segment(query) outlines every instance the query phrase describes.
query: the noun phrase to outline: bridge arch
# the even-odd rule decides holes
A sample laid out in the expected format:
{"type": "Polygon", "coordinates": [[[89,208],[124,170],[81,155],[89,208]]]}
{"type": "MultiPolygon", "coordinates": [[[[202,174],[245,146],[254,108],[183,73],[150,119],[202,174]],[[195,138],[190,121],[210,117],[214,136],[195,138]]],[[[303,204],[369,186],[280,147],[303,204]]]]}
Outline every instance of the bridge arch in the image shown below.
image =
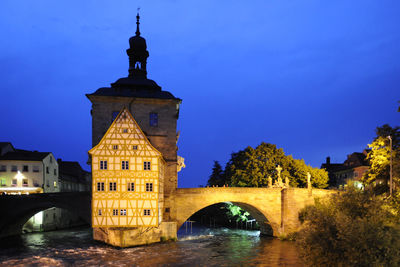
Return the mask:
{"type": "MultiPolygon", "coordinates": [[[[178,225],[177,228],[179,229],[183,224],[183,223],[195,214],[200,211],[215,204],[226,203],[231,203],[241,208],[246,211],[256,220],[260,227],[260,232],[262,235],[271,236],[273,235],[273,233],[278,231],[278,228],[275,227],[275,231],[273,227],[273,226],[269,220],[268,220],[267,216],[272,216],[270,215],[266,215],[256,207],[247,203],[240,202],[224,201],[226,202],[221,202],[210,204],[212,205],[205,206],[195,211],[187,211],[192,213],[182,221],[178,221],[178,225]]],[[[183,217],[187,215],[182,215],[182,219],[183,217]]]]}
{"type": "Polygon", "coordinates": [[[177,230],[181,227],[185,221],[198,211],[214,204],[226,202],[230,202],[242,208],[250,213],[257,221],[260,226],[260,234],[271,235],[271,227],[273,232],[272,234],[276,236],[280,233],[281,221],[281,190],[278,188],[269,189],[261,188],[187,188],[185,189],[177,189],[175,196],[175,213],[177,224],[177,230]]]}
{"type": "Polygon", "coordinates": [[[34,215],[39,212],[54,207],[64,209],[76,214],[86,222],[91,223],[90,214],[90,192],[75,192],[73,193],[56,193],[42,194],[1,196],[0,201],[0,212],[2,215],[0,218],[0,237],[2,237],[21,234],[23,225],[34,215]]]}

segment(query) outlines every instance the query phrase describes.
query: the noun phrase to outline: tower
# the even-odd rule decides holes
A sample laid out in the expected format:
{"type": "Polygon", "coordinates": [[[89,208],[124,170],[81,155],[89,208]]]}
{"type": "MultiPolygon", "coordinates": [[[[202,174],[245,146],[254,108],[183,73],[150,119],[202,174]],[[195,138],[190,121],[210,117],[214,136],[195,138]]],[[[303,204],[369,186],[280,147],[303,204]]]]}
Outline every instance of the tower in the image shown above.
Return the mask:
{"type": "Polygon", "coordinates": [[[135,36],[129,38],[129,47],[126,51],[129,58],[129,67],[128,76],[119,79],[108,87],[104,87],[100,88],[93,93],[86,95],[92,104],[91,114],[92,118],[92,147],[96,146],[105,134],[110,126],[121,110],[125,108],[128,110],[154,148],[161,153],[165,161],[164,178],[164,208],[162,212],[164,220],[168,221],[170,217],[171,204],[170,196],[177,187],[177,171],[178,167],[177,144],[178,137],[177,130],[177,122],[179,115],[179,109],[182,100],[176,97],[169,92],[162,90],[160,86],[154,81],[147,78],[147,59],[149,56],[147,49],[146,41],[141,35],[139,27],[139,21],[140,17],[137,13],[137,24],[135,36]]]}

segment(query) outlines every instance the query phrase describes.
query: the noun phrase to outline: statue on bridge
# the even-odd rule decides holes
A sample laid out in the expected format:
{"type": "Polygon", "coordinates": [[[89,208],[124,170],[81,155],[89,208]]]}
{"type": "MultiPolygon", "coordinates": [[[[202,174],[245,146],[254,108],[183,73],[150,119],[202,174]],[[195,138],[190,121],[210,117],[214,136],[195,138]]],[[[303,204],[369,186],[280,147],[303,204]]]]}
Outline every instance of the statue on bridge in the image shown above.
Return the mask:
{"type": "Polygon", "coordinates": [[[269,175],[268,180],[268,188],[272,188],[273,187],[271,175],[270,177],[269,175]]]}
{"type": "Polygon", "coordinates": [[[278,178],[277,181],[275,181],[274,187],[280,187],[280,188],[284,187],[284,184],[282,180],[281,175],[282,168],[279,164],[276,169],[277,170],[277,174],[278,178]]]}

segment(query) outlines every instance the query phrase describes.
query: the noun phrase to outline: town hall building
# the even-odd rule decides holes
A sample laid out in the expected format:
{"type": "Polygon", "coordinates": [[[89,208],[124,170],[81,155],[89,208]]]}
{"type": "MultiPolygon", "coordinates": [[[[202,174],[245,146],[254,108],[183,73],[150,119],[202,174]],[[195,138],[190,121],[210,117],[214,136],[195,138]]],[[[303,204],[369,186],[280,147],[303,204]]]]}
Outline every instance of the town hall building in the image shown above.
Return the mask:
{"type": "Polygon", "coordinates": [[[147,59],[149,55],[145,39],[141,35],[139,28],[139,15],[138,13],[136,34],[129,39],[129,47],[126,51],[129,57],[129,67],[128,76],[117,80],[108,87],[100,88],[93,93],[86,95],[92,103],[91,115],[92,119],[92,148],[89,152],[92,166],[92,220],[94,232],[94,239],[121,247],[155,242],[162,237],[176,238],[176,223],[171,220],[171,216],[173,201],[172,197],[177,187],[177,173],[183,165],[183,159],[177,156],[177,143],[179,136],[177,125],[181,100],[163,89],[154,81],[147,78],[147,59]]]}

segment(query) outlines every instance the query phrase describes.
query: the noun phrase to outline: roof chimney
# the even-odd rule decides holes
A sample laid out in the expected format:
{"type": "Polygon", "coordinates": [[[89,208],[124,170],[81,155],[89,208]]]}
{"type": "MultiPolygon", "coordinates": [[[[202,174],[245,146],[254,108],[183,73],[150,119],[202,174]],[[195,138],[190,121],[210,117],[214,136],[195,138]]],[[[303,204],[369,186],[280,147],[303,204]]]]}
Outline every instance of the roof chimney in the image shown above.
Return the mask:
{"type": "Polygon", "coordinates": [[[327,157],[326,158],[326,165],[330,165],[330,156],[329,156],[327,157]]]}

